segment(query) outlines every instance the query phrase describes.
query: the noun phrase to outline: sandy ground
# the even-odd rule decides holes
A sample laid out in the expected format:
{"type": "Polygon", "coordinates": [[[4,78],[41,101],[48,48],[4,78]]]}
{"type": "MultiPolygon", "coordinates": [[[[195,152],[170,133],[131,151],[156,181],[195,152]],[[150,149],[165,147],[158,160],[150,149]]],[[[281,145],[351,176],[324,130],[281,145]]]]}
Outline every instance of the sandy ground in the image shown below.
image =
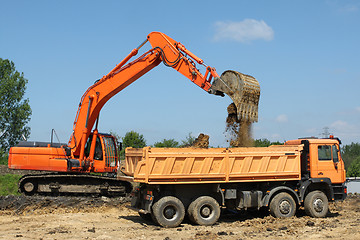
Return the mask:
{"type": "Polygon", "coordinates": [[[159,239],[163,240],[178,239],[266,239],[360,239],[360,195],[351,195],[343,202],[339,202],[330,206],[331,211],[327,218],[317,219],[308,217],[300,210],[296,217],[288,219],[276,219],[267,214],[263,215],[251,212],[239,214],[223,214],[218,223],[209,227],[193,225],[186,221],[177,228],[169,229],[159,227],[151,222],[147,222],[140,218],[137,213],[124,207],[129,204],[127,198],[118,198],[114,199],[104,198],[54,197],[17,197],[9,196],[0,198],[0,239],[159,239]]]}

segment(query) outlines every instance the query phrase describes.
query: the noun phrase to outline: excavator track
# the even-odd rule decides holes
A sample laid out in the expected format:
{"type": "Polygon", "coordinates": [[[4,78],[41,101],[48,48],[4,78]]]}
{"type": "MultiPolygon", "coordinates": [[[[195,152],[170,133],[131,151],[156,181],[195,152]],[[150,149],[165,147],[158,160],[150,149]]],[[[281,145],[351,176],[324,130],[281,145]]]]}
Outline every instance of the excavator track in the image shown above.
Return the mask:
{"type": "Polygon", "coordinates": [[[25,175],[18,181],[19,192],[28,195],[40,194],[41,195],[92,195],[115,196],[123,196],[132,191],[132,186],[131,182],[119,180],[115,177],[109,177],[87,174],[61,173],[48,173],[44,174],[25,175]]]}

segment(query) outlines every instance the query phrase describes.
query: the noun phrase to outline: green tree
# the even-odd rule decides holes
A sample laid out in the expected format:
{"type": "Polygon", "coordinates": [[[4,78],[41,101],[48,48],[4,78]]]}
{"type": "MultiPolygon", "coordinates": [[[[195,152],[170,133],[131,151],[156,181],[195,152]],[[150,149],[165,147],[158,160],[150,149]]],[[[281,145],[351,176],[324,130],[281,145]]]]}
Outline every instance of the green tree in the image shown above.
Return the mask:
{"type": "Polygon", "coordinates": [[[24,78],[24,74],[16,71],[14,62],[4,59],[0,59],[0,152],[7,152],[9,148],[17,144],[21,139],[23,135],[27,139],[30,134],[30,127],[26,126],[29,121],[32,112],[29,104],[29,100],[24,98],[26,87],[28,80],[24,78]]]}
{"type": "Polygon", "coordinates": [[[347,176],[350,177],[360,177],[360,156],[359,156],[353,160],[350,165],[347,172],[347,176]]]}
{"type": "Polygon", "coordinates": [[[129,133],[128,131],[122,139],[122,149],[120,153],[120,158],[123,159],[125,158],[125,148],[129,147],[138,148],[142,148],[146,146],[146,141],[143,136],[143,135],[138,133],[134,131],[130,131],[129,133]]]}
{"type": "Polygon", "coordinates": [[[271,145],[281,145],[283,144],[278,141],[274,142],[269,142],[271,141],[265,138],[262,139],[258,139],[254,140],[254,146],[257,147],[267,147],[271,145]]]}
{"type": "Polygon", "coordinates": [[[197,137],[192,136],[192,135],[191,131],[188,135],[188,137],[187,135],[183,141],[182,139],[182,142],[180,146],[181,147],[187,147],[192,146],[196,138],[197,137]]]}
{"type": "Polygon", "coordinates": [[[348,170],[352,162],[358,157],[360,157],[360,143],[354,143],[352,142],[351,144],[343,146],[341,151],[343,162],[344,160],[345,168],[348,170]]]}
{"type": "Polygon", "coordinates": [[[177,140],[171,139],[164,139],[160,142],[156,142],[154,145],[154,147],[163,148],[175,148],[179,147],[179,142],[175,141],[177,140]]]}

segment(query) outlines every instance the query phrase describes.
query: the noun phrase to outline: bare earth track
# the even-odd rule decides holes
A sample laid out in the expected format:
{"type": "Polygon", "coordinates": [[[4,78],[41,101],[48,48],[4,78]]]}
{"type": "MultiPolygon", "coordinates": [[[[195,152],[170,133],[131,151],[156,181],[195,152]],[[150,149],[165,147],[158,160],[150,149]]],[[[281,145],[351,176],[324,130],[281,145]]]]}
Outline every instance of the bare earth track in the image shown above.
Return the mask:
{"type": "Polygon", "coordinates": [[[331,212],[327,218],[319,219],[307,217],[301,209],[296,217],[288,219],[277,219],[265,214],[260,214],[256,212],[250,212],[239,214],[224,213],[217,224],[209,227],[193,225],[186,221],[178,227],[173,229],[162,228],[150,222],[144,221],[137,213],[126,208],[129,203],[129,198],[77,197],[6,196],[0,198],[0,239],[162,239],[208,239],[304,239],[360,239],[360,195],[351,195],[344,201],[330,205],[331,212]]]}

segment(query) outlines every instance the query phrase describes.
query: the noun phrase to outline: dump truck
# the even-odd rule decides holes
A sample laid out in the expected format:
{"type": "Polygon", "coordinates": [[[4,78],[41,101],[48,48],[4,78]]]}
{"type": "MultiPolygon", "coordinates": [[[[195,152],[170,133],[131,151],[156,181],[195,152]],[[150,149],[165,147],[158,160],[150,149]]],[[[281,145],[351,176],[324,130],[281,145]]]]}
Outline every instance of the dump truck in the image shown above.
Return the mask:
{"type": "Polygon", "coordinates": [[[180,225],[186,214],[193,223],[201,225],[212,225],[218,220],[222,209],[237,211],[252,209],[262,209],[269,210],[274,217],[293,217],[299,207],[303,207],[306,213],[312,217],[325,217],[328,212],[328,202],[345,199],[347,195],[345,167],[340,154],[340,140],[332,137],[328,139],[320,139],[308,138],[286,141],[284,145],[276,145],[268,147],[212,148],[207,149],[193,148],[155,148],[147,147],[142,149],[126,148],[126,163],[123,170],[138,186],[133,192],[133,196],[130,208],[137,211],[141,217],[152,220],[163,227],[176,227],[180,225]]]}
{"type": "Polygon", "coordinates": [[[9,152],[8,165],[9,169],[38,170],[47,171],[48,173],[25,175],[19,180],[19,191],[25,194],[39,194],[72,193],[76,194],[87,193],[118,195],[131,192],[132,186],[129,182],[116,179],[119,159],[117,141],[112,135],[98,132],[99,114],[105,103],[132,83],[156,67],[161,63],[177,71],[196,85],[208,93],[221,96],[228,95],[234,102],[238,109],[239,117],[253,122],[258,120],[258,105],[260,94],[260,85],[254,77],[230,70],[224,72],[220,77],[216,69],[205,64],[204,60],[200,58],[187,49],[184,45],[161,32],[151,32],[141,44],[131,52],[107,74],[90,86],[81,97],[73,126],[73,131],[67,144],[53,141],[54,135],[53,130],[50,142],[33,141],[29,142],[21,142],[16,146],[12,147],[9,152]],[[145,52],[137,58],[130,61],[148,41],[151,45],[151,49],[145,52]]]}

